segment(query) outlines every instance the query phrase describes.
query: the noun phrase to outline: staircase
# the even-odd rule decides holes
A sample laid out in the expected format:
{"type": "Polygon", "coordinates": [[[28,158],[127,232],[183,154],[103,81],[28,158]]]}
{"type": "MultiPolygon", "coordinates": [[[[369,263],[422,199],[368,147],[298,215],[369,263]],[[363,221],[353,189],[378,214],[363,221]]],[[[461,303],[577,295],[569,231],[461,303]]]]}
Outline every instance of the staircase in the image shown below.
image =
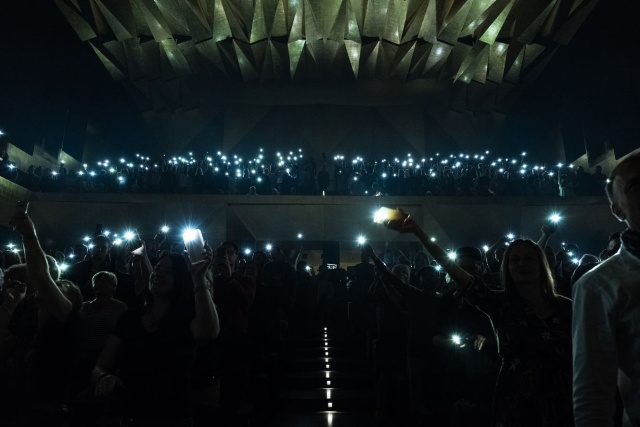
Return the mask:
{"type": "Polygon", "coordinates": [[[316,327],[298,334],[293,340],[288,352],[289,357],[276,394],[262,409],[260,419],[256,420],[256,425],[279,427],[356,426],[374,426],[375,399],[370,364],[366,359],[363,346],[359,346],[349,331],[330,327],[316,327]]]}

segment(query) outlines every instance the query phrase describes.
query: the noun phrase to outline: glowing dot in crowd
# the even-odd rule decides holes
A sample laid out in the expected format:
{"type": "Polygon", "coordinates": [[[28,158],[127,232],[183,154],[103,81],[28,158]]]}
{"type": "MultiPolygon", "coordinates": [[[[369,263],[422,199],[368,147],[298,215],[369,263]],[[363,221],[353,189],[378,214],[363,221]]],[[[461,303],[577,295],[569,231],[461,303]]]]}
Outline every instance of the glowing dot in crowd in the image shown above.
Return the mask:
{"type": "Polygon", "coordinates": [[[267,251],[271,251],[273,247],[271,244],[266,244],[266,246],[265,247],[267,251]]]}
{"type": "Polygon", "coordinates": [[[328,372],[326,372],[326,378],[330,378],[330,373],[328,372]]]}
{"type": "Polygon", "coordinates": [[[194,241],[198,236],[196,229],[188,228],[183,231],[182,236],[185,243],[188,242],[194,241]]]}
{"type": "Polygon", "coordinates": [[[326,393],[327,399],[331,399],[331,390],[327,390],[326,393]]]}
{"type": "Polygon", "coordinates": [[[298,233],[297,236],[298,239],[302,239],[303,237],[302,233],[298,233]]]}
{"type": "Polygon", "coordinates": [[[360,245],[362,245],[366,243],[366,238],[363,236],[358,236],[357,239],[357,243],[360,245]]]}
{"type": "Polygon", "coordinates": [[[556,223],[557,223],[561,220],[561,216],[558,214],[552,214],[549,218],[550,221],[556,223]]]}
{"type": "Polygon", "coordinates": [[[489,248],[489,246],[487,245],[483,245],[482,247],[484,251],[484,252],[488,252],[489,248]]]}
{"type": "Polygon", "coordinates": [[[251,249],[247,248],[244,250],[245,255],[249,255],[251,253],[251,249]]]}
{"type": "Polygon", "coordinates": [[[75,258],[75,254],[72,253],[68,255],[68,258],[72,259],[75,258]]]}
{"type": "Polygon", "coordinates": [[[122,239],[118,238],[116,238],[113,243],[117,246],[123,243],[122,239]]]}
{"type": "Polygon", "coordinates": [[[461,339],[459,335],[452,335],[451,339],[455,344],[460,345],[461,343],[461,339]]]}
{"type": "Polygon", "coordinates": [[[436,238],[435,237],[431,237],[430,240],[430,241],[435,242],[436,240],[436,238]]]}
{"type": "Polygon", "coordinates": [[[506,237],[511,240],[513,240],[515,237],[516,236],[512,233],[508,233],[506,237]]]}
{"type": "Polygon", "coordinates": [[[124,238],[127,240],[131,240],[135,237],[135,233],[134,232],[129,230],[124,233],[124,238]]]}
{"type": "Polygon", "coordinates": [[[108,237],[111,233],[109,230],[104,230],[103,234],[108,237]]]}
{"type": "Polygon", "coordinates": [[[454,251],[448,253],[448,255],[449,259],[454,260],[456,260],[457,256],[456,252],[452,252],[454,251]]]}
{"type": "Polygon", "coordinates": [[[88,236],[86,236],[82,239],[86,242],[87,242],[91,240],[92,239],[88,236]]]}
{"type": "Polygon", "coordinates": [[[61,271],[66,271],[69,266],[69,265],[65,263],[61,263],[60,265],[59,263],[59,267],[61,271]]]}
{"type": "Polygon", "coordinates": [[[577,257],[573,257],[575,258],[572,258],[572,262],[575,264],[579,264],[579,259],[577,257]]]}
{"type": "Polygon", "coordinates": [[[439,271],[437,272],[441,271],[442,267],[440,265],[436,265],[435,267],[436,271],[439,271]]]}

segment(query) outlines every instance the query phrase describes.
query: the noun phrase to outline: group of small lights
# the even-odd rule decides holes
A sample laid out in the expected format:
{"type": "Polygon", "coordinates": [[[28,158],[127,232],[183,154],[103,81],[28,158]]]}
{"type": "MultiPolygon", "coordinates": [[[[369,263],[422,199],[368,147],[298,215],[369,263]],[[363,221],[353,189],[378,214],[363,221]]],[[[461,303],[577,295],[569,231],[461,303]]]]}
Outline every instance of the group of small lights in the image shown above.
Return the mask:
{"type": "MultiPolygon", "coordinates": [[[[536,165],[532,166],[524,162],[528,152],[522,151],[519,156],[515,155],[511,157],[499,157],[496,159],[487,159],[491,151],[487,150],[482,153],[473,154],[459,153],[441,156],[439,152],[428,158],[429,164],[426,164],[427,158],[423,158],[419,161],[413,158],[411,153],[407,153],[407,159],[395,158],[391,161],[383,159],[379,162],[383,165],[419,169],[435,164],[446,165],[453,169],[461,168],[463,166],[462,162],[472,161],[485,162],[495,168],[501,173],[506,173],[508,168],[519,164],[518,171],[522,176],[526,175],[528,170],[531,173],[544,171],[546,167],[543,165],[536,165]]],[[[358,155],[349,162],[344,155],[338,154],[333,157],[335,163],[346,165],[350,163],[354,168],[358,165],[363,165],[366,161],[358,155]]],[[[559,170],[566,166],[571,169],[575,166],[562,163],[558,163],[554,166],[559,170]]],[[[432,177],[436,177],[438,173],[431,167],[428,174],[432,177]]],[[[384,179],[388,177],[388,173],[384,171],[380,175],[384,179]]],[[[554,172],[550,171],[548,175],[553,176],[554,172]]],[[[398,176],[394,172],[393,177],[398,176]]],[[[368,163],[379,163],[377,161],[368,163]]],[[[352,179],[357,180],[357,176],[352,179]]]]}
{"type": "Polygon", "coordinates": [[[330,410],[333,406],[331,399],[331,395],[332,389],[330,388],[331,384],[330,375],[329,352],[328,343],[328,328],[324,326],[324,349],[325,357],[326,377],[327,387],[326,391],[327,405],[330,410]]]}
{"type": "Polygon", "coordinates": [[[12,252],[15,253],[19,253],[20,251],[20,249],[13,243],[9,243],[5,246],[12,252]]]}

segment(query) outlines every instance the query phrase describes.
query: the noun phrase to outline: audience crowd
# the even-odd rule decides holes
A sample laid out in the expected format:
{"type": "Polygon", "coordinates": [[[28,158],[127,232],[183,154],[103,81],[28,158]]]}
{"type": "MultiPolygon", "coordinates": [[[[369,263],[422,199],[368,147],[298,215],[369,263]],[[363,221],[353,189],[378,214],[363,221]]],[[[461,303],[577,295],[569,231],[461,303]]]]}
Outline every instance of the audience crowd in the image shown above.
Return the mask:
{"type": "Polygon", "coordinates": [[[444,426],[492,425],[497,426],[630,426],[640,424],[640,373],[637,366],[640,259],[640,156],[631,156],[613,171],[607,189],[613,213],[628,228],[603,242],[602,252],[575,258],[579,248],[552,241],[558,223],[544,222],[538,241],[500,238],[488,249],[462,246],[454,253],[445,253],[408,213],[399,209],[383,224],[392,230],[415,235],[426,251],[408,255],[388,248],[380,254],[363,241],[361,263],[342,271],[322,264],[315,273],[301,252],[273,246],[267,251],[244,252],[235,242],[226,241],[212,247],[200,240],[172,242],[162,233],[145,242],[135,235],[119,243],[99,231],[88,244],[74,247],[73,264],[61,271],[61,265],[70,259],[60,252],[46,253],[28,213],[16,213],[9,222],[22,237],[23,245],[0,253],[3,276],[0,304],[0,411],[3,426],[64,425],[182,426],[203,425],[247,425],[257,403],[276,396],[287,361],[287,344],[292,331],[347,323],[365,343],[376,379],[376,419],[379,425],[444,426]]]}
{"type": "Polygon", "coordinates": [[[0,175],[34,191],[51,192],[148,193],[266,195],[278,194],[293,195],[423,196],[427,195],[442,196],[600,196],[607,179],[598,165],[593,174],[585,172],[581,166],[554,164],[536,164],[523,153],[513,157],[496,157],[487,152],[481,155],[458,154],[440,155],[420,159],[412,157],[374,160],[357,157],[349,161],[342,155],[334,155],[332,162],[323,154],[320,163],[306,156],[300,150],[286,154],[278,152],[268,159],[262,150],[250,160],[237,155],[224,155],[220,152],[199,158],[190,153],[185,157],[163,157],[159,161],[137,154],[133,161],[122,158],[112,161],[106,159],[85,164],[81,170],[68,170],[64,163],[53,169],[30,166],[23,170],[17,167],[5,153],[0,164],[0,175]]]}

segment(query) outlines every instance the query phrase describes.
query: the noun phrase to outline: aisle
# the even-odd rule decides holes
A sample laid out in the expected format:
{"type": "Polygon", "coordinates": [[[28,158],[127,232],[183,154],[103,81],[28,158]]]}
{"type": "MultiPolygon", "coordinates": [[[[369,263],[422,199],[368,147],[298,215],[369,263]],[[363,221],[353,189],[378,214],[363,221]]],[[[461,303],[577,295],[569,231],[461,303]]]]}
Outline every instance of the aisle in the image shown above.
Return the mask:
{"type": "Polygon", "coordinates": [[[292,340],[286,372],[284,372],[280,389],[269,403],[269,410],[263,407],[259,419],[254,420],[256,425],[279,427],[370,426],[374,425],[374,417],[375,403],[369,362],[365,358],[364,350],[358,347],[356,340],[351,336],[350,332],[329,327],[317,327],[292,340]]]}

